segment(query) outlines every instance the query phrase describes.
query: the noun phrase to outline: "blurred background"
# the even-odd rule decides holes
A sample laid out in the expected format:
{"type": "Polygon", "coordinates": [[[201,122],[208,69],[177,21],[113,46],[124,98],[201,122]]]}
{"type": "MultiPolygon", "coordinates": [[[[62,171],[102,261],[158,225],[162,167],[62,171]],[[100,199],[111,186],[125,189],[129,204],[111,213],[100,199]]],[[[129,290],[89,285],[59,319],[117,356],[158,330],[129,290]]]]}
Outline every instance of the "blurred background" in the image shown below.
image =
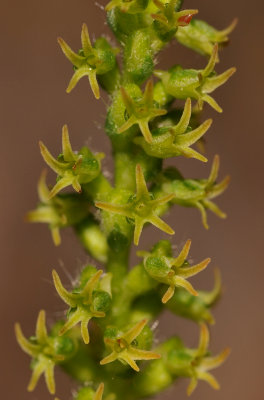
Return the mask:
{"type": "MultiPolygon", "coordinates": [[[[65,308],[56,294],[51,281],[51,269],[56,268],[65,280],[61,267],[73,276],[87,261],[87,257],[70,229],[62,231],[62,246],[54,248],[48,227],[41,225],[29,225],[22,221],[26,212],[35,207],[37,200],[36,185],[44,163],[39,153],[38,140],[42,139],[53,154],[59,154],[61,147],[61,128],[66,122],[69,127],[73,148],[77,149],[87,143],[93,150],[104,151],[107,155],[104,164],[105,170],[112,172],[109,140],[103,132],[105,110],[108,100],[106,96],[96,102],[87,83],[84,79],[69,96],[64,92],[72,73],[72,68],[57,45],[56,37],[60,35],[75,49],[79,49],[81,24],[86,22],[92,35],[109,34],[102,7],[107,1],[75,0],[38,1],[34,0],[1,0],[0,29],[1,61],[0,72],[1,194],[1,281],[1,375],[1,399],[42,400],[49,398],[42,379],[33,394],[26,393],[26,387],[30,376],[29,359],[19,348],[15,341],[13,327],[15,321],[20,321],[26,335],[32,335],[38,311],[44,308],[48,313],[48,320],[52,323],[65,308]]],[[[171,160],[188,178],[207,177],[214,154],[218,153],[221,158],[220,179],[230,172],[232,179],[230,189],[216,201],[229,217],[225,221],[209,214],[210,231],[203,229],[198,210],[175,207],[168,217],[176,232],[172,242],[180,246],[189,237],[193,239],[191,257],[195,262],[209,256],[213,259],[209,268],[192,281],[197,288],[210,289],[213,285],[213,266],[220,266],[224,283],[224,296],[214,310],[216,325],[211,328],[211,350],[218,352],[228,345],[232,348],[232,354],[224,366],[216,370],[215,374],[221,383],[221,390],[215,393],[206,383],[200,383],[191,399],[263,400],[264,323],[263,318],[263,221],[263,148],[264,142],[262,128],[263,104],[261,96],[263,92],[263,25],[264,2],[260,0],[220,2],[185,0],[185,8],[199,8],[199,17],[218,28],[225,28],[236,15],[239,19],[239,25],[231,37],[230,45],[220,54],[221,63],[216,67],[219,72],[236,65],[238,70],[228,83],[216,91],[215,97],[225,111],[221,116],[208,107],[205,114],[213,117],[214,123],[206,137],[209,162],[205,164],[195,160],[171,160]]],[[[197,346],[199,328],[193,323],[165,313],[156,332],[161,340],[172,334],[180,334],[188,346],[197,346]]],[[[185,67],[203,68],[206,60],[175,42],[172,47],[159,55],[160,66],[167,67],[179,62],[185,67]]],[[[56,370],[58,394],[62,400],[71,399],[72,381],[56,370]]],[[[183,379],[159,398],[184,399],[188,381],[183,379]]],[[[139,248],[149,248],[161,235],[155,229],[147,228],[139,248]]],[[[54,182],[54,174],[49,173],[49,182],[54,182]]]]}

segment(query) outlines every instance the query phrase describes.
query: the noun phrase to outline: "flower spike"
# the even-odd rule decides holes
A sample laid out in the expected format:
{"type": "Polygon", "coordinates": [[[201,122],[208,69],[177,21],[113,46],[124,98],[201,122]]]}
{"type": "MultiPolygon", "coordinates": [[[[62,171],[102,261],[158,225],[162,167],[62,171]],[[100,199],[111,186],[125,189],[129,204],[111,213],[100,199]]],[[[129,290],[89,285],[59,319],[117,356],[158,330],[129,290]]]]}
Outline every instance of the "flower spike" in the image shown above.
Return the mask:
{"type": "Polygon", "coordinates": [[[150,143],[152,142],[152,136],[149,127],[149,121],[158,116],[165,115],[167,112],[167,110],[155,107],[153,99],[153,81],[149,80],[146,85],[144,94],[143,94],[141,99],[132,99],[127,92],[123,87],[120,89],[125,106],[129,116],[128,120],[118,129],[118,133],[122,133],[124,132],[135,124],[138,124],[142,134],[147,142],[150,143]]]}
{"type": "Polygon", "coordinates": [[[170,202],[174,197],[173,193],[156,199],[153,199],[148,191],[141,165],[137,164],[136,169],[136,183],[137,193],[130,199],[126,205],[119,205],[102,202],[95,202],[96,207],[106,211],[122,215],[133,220],[135,225],[134,234],[134,243],[138,245],[140,237],[144,224],[148,222],[167,233],[173,235],[174,231],[162,220],[157,216],[156,209],[161,205],[170,202]]]}
{"type": "Polygon", "coordinates": [[[170,95],[178,99],[185,99],[189,97],[197,100],[199,109],[203,109],[203,103],[206,102],[218,112],[222,112],[221,108],[213,98],[209,94],[222,85],[234,74],[236,70],[235,68],[231,68],[219,75],[214,73],[214,68],[218,58],[218,45],[215,44],[210,58],[206,67],[202,70],[184,69],[180,66],[173,67],[169,72],[165,71],[156,70],[155,75],[160,78],[166,92],[170,95]]]}
{"type": "Polygon", "coordinates": [[[60,228],[68,226],[75,225],[81,221],[88,215],[89,209],[87,206],[87,202],[81,197],[74,194],[63,196],[55,196],[51,199],[50,191],[46,183],[47,170],[44,170],[41,175],[38,184],[38,192],[40,203],[35,210],[28,212],[25,219],[29,222],[47,223],[49,226],[54,244],[57,246],[61,244],[60,228]]]}
{"type": "Polygon", "coordinates": [[[114,52],[111,48],[107,49],[106,48],[102,49],[92,46],[89,35],[87,25],[83,23],[81,35],[82,48],[77,55],[62,38],[58,38],[58,42],[63,52],[68,59],[74,66],[75,72],[66,90],[69,94],[77,84],[81,78],[87,76],[94,95],[96,99],[100,99],[100,93],[96,75],[102,75],[110,71],[115,67],[116,63],[114,52]]]}
{"type": "Polygon", "coordinates": [[[194,158],[207,163],[207,158],[190,147],[191,145],[195,143],[205,134],[212,124],[212,119],[208,119],[197,128],[193,130],[190,129],[189,124],[191,116],[191,100],[189,97],[186,101],[182,116],[177,125],[170,127],[163,127],[153,131],[153,139],[151,143],[146,142],[142,137],[136,137],[133,142],[140,145],[148,155],[160,158],[168,158],[181,155],[190,158],[194,158]]]}
{"type": "Polygon", "coordinates": [[[39,143],[42,156],[44,160],[54,172],[58,174],[58,179],[56,184],[51,191],[49,195],[50,199],[63,189],[71,185],[76,192],[81,193],[82,190],[81,185],[89,182],[96,178],[99,175],[101,166],[99,161],[105,156],[101,153],[93,155],[88,148],[82,148],[82,150],[77,153],[73,153],[69,139],[68,129],[65,124],[62,131],[62,145],[63,153],[56,160],[51,154],[42,142],[39,143]]]}
{"type": "Polygon", "coordinates": [[[93,318],[102,318],[106,316],[105,311],[107,311],[110,301],[110,295],[106,292],[97,290],[98,284],[103,271],[99,270],[90,277],[85,286],[76,292],[71,293],[66,290],[62,284],[58,274],[54,269],[52,273],[55,287],[59,295],[66,304],[70,307],[70,311],[68,314],[68,320],[60,330],[59,335],[63,335],[80,322],[81,324],[81,333],[84,343],[88,344],[90,340],[88,326],[89,321],[93,318]]]}
{"type": "Polygon", "coordinates": [[[181,287],[188,291],[191,295],[197,296],[198,292],[193,287],[187,280],[187,278],[194,276],[206,268],[211,260],[209,257],[196,265],[190,267],[186,260],[188,256],[191,244],[191,240],[187,240],[182,250],[177,258],[173,258],[149,253],[144,258],[144,267],[148,274],[154,279],[169,286],[162,299],[162,303],[167,303],[171,299],[174,294],[176,287],[181,287]]]}
{"type": "Polygon", "coordinates": [[[100,364],[103,365],[110,363],[116,360],[122,361],[128,364],[131,368],[137,372],[139,371],[139,368],[135,361],[138,360],[151,360],[160,358],[159,354],[149,351],[139,349],[133,346],[132,345],[133,341],[138,337],[147,323],[146,319],[139,322],[129,330],[121,335],[117,335],[117,337],[113,338],[105,337],[105,344],[113,350],[110,354],[100,361],[100,364]]]}
{"type": "MultiPolygon", "coordinates": [[[[47,332],[45,311],[41,310],[39,313],[37,321],[35,337],[31,337],[30,339],[26,339],[21,330],[20,324],[16,323],[15,326],[15,332],[17,341],[24,352],[25,352],[33,358],[33,372],[28,387],[28,391],[32,392],[35,388],[42,374],[44,374],[47,387],[50,393],[54,395],[55,391],[54,369],[55,365],[66,359],[69,355],[61,353],[59,349],[63,349],[63,344],[58,338],[49,336],[47,332]]],[[[67,342],[68,346],[69,342],[67,342]]]]}

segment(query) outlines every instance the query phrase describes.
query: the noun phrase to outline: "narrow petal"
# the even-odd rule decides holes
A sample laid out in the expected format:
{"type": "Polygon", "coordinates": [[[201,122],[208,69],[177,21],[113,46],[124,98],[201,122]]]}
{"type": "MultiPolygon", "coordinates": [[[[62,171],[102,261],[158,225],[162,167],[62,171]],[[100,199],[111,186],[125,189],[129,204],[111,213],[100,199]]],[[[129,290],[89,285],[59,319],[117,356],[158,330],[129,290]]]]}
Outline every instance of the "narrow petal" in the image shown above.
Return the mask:
{"type": "Polygon", "coordinates": [[[21,324],[16,323],[15,326],[15,331],[16,339],[22,350],[29,355],[33,357],[37,355],[39,352],[39,346],[31,343],[30,341],[26,339],[22,332],[20,325],[21,324]]]}
{"type": "Polygon", "coordinates": [[[116,352],[112,352],[111,354],[107,356],[103,359],[100,361],[100,365],[104,365],[112,362],[116,360],[117,360],[118,356],[118,354],[116,352]]]}
{"type": "Polygon", "coordinates": [[[39,143],[41,154],[44,160],[53,171],[62,176],[67,168],[68,168],[68,164],[64,164],[58,161],[53,157],[44,144],[40,141],[39,143]]]}
{"type": "Polygon", "coordinates": [[[129,95],[126,90],[122,87],[121,86],[120,90],[124,104],[129,115],[133,114],[134,110],[134,106],[132,98],[129,95]]]}
{"type": "Polygon", "coordinates": [[[172,128],[173,133],[176,135],[182,134],[185,133],[188,127],[190,121],[192,109],[191,100],[190,98],[187,98],[181,118],[179,122],[176,126],[172,128]]]}
{"type": "Polygon", "coordinates": [[[209,343],[210,337],[208,328],[205,323],[201,323],[200,326],[200,336],[199,343],[197,351],[197,357],[202,357],[207,351],[207,350],[209,343]]]}
{"type": "Polygon", "coordinates": [[[72,50],[68,45],[62,38],[58,38],[58,42],[63,52],[70,62],[75,66],[79,68],[80,67],[83,65],[84,59],[82,56],[80,56],[74,52],[72,50]]]}
{"type": "Polygon", "coordinates": [[[65,303],[71,307],[76,307],[77,302],[76,301],[76,297],[65,289],[62,284],[60,279],[59,276],[55,270],[53,270],[52,273],[54,284],[57,291],[59,295],[65,303]]]}
{"type": "Polygon", "coordinates": [[[89,76],[91,70],[90,68],[86,66],[81,66],[83,67],[78,68],[75,72],[71,79],[69,84],[66,90],[67,93],[70,93],[75,87],[79,81],[79,80],[85,76],[89,76]]]}
{"type": "Polygon", "coordinates": [[[89,320],[92,318],[88,317],[90,318],[82,319],[81,324],[81,333],[83,340],[85,344],[89,344],[90,339],[89,335],[88,326],[89,320]]]}
{"type": "Polygon", "coordinates": [[[126,340],[126,342],[130,344],[137,336],[139,336],[143,329],[147,323],[147,319],[143,319],[143,320],[139,322],[123,335],[122,338],[126,340]]]}
{"type": "Polygon", "coordinates": [[[157,216],[154,213],[149,220],[149,222],[158,228],[166,233],[171,235],[175,234],[174,230],[167,224],[157,216]]]}
{"type": "Polygon", "coordinates": [[[214,376],[209,373],[208,373],[204,371],[199,371],[198,376],[199,379],[202,380],[206,381],[213,389],[218,390],[220,389],[220,385],[214,376]]]}
{"type": "Polygon", "coordinates": [[[186,278],[194,276],[203,270],[207,267],[211,260],[210,258],[207,258],[200,263],[196,265],[189,267],[185,267],[181,268],[176,272],[179,273],[182,277],[186,278]]]}
{"type": "Polygon", "coordinates": [[[204,206],[215,214],[219,217],[223,219],[225,219],[227,217],[226,213],[225,213],[222,211],[220,209],[216,204],[209,200],[203,200],[203,202],[204,206]]]}
{"type": "Polygon", "coordinates": [[[85,56],[88,56],[93,50],[90,39],[87,25],[84,23],[82,26],[81,38],[83,53],[84,51],[85,56]]]}
{"type": "Polygon", "coordinates": [[[77,309],[69,318],[68,320],[61,329],[59,333],[60,336],[64,335],[65,333],[76,325],[82,320],[83,316],[81,312],[77,309]]]}
{"type": "Polygon", "coordinates": [[[218,32],[222,37],[221,41],[223,41],[223,39],[227,37],[235,28],[238,22],[238,18],[235,18],[228,27],[218,32]]]}
{"type": "Polygon", "coordinates": [[[31,392],[34,390],[39,380],[41,375],[44,373],[46,366],[43,362],[38,362],[35,366],[33,370],[31,378],[27,388],[28,391],[31,392]]]}
{"type": "Polygon", "coordinates": [[[231,179],[230,176],[226,176],[219,184],[215,184],[210,190],[207,197],[211,199],[216,197],[223,193],[227,188],[229,184],[231,179]]]}
{"type": "Polygon", "coordinates": [[[108,12],[111,11],[114,7],[118,6],[118,5],[120,2],[120,0],[112,0],[105,6],[105,10],[108,12]]]}
{"type": "Polygon", "coordinates": [[[174,294],[175,290],[175,286],[169,286],[169,287],[165,293],[162,298],[162,303],[165,304],[171,299],[174,294]]]}
{"type": "Polygon", "coordinates": [[[182,266],[184,262],[187,258],[189,253],[191,244],[191,240],[189,239],[188,239],[185,244],[178,257],[174,259],[173,264],[171,265],[178,267],[182,266]]]}
{"type": "Polygon", "coordinates": [[[194,206],[200,210],[202,219],[203,227],[204,225],[205,229],[209,229],[209,227],[207,221],[207,215],[205,209],[205,207],[198,201],[194,203],[194,206]]]}
{"type": "Polygon", "coordinates": [[[73,152],[69,138],[68,128],[67,125],[64,125],[62,131],[62,148],[64,160],[68,162],[75,162],[76,156],[73,152]]]}
{"type": "Polygon", "coordinates": [[[197,142],[207,131],[210,127],[212,123],[212,119],[208,119],[196,129],[189,132],[181,135],[177,135],[176,138],[175,143],[185,146],[189,146],[197,142]]]}
{"type": "Polygon", "coordinates": [[[151,15],[153,19],[165,25],[169,24],[168,23],[168,20],[164,15],[158,14],[153,14],[151,15]]]}
{"type": "Polygon", "coordinates": [[[191,148],[181,146],[177,146],[176,144],[175,149],[176,147],[176,151],[180,151],[180,153],[184,156],[188,158],[194,158],[199,160],[203,162],[207,162],[208,160],[207,158],[193,149],[191,148]]]}
{"type": "Polygon", "coordinates": [[[124,132],[130,128],[137,122],[134,116],[132,115],[122,126],[118,128],[117,133],[119,133],[119,134],[124,132]]]}
{"type": "Polygon", "coordinates": [[[110,203],[100,202],[95,202],[95,206],[105,211],[114,213],[125,216],[130,218],[134,216],[132,214],[130,211],[128,206],[126,205],[115,205],[110,203]]]}
{"type": "Polygon", "coordinates": [[[90,301],[92,300],[91,295],[92,297],[92,293],[98,283],[101,276],[103,272],[103,270],[98,270],[88,281],[85,286],[82,292],[83,295],[88,295],[90,301]]]}
{"type": "Polygon", "coordinates": [[[177,286],[181,287],[185,289],[191,294],[194,296],[198,296],[198,293],[189,282],[185,279],[179,276],[175,276],[174,280],[174,284],[177,286]]]}
{"type": "Polygon", "coordinates": [[[100,97],[100,91],[96,76],[96,70],[92,70],[89,74],[88,77],[91,88],[94,95],[96,99],[99,99],[100,97]]]}
{"type": "Polygon", "coordinates": [[[211,96],[204,94],[202,96],[202,100],[206,102],[215,110],[220,113],[222,113],[223,110],[222,109],[218,104],[211,96]]]}
{"type": "Polygon", "coordinates": [[[158,207],[161,205],[165,204],[169,202],[175,198],[175,194],[171,193],[172,194],[169,194],[165,196],[161,197],[151,201],[151,204],[153,208],[158,207]]]}
{"type": "Polygon", "coordinates": [[[206,77],[211,74],[214,70],[215,65],[217,61],[218,53],[218,44],[215,44],[213,48],[213,50],[210,58],[207,65],[203,71],[201,73],[203,77],[206,77]]]}
{"type": "Polygon", "coordinates": [[[48,363],[48,364],[45,370],[45,374],[44,372],[46,384],[50,394],[55,394],[56,386],[55,388],[54,370],[54,364],[50,359],[48,363]]]}
{"type": "Polygon", "coordinates": [[[59,246],[61,244],[61,240],[60,231],[58,227],[52,227],[51,229],[51,233],[53,241],[55,245],[55,246],[59,246]]]}
{"type": "Polygon", "coordinates": [[[62,190],[67,187],[71,185],[73,180],[72,177],[63,177],[58,181],[52,189],[50,193],[50,198],[54,197],[56,195],[62,190]]]}
{"type": "Polygon", "coordinates": [[[218,176],[220,164],[220,160],[219,155],[215,155],[213,161],[211,171],[208,180],[207,187],[213,185],[215,182],[218,176]]]}
{"type": "Polygon", "coordinates": [[[149,198],[151,198],[150,197],[147,186],[144,176],[142,168],[140,164],[137,164],[136,167],[136,186],[137,196],[142,197],[140,196],[145,196],[149,198]]]}
{"type": "Polygon", "coordinates": [[[214,357],[207,357],[203,359],[202,363],[202,367],[208,370],[214,369],[222,365],[228,357],[230,353],[230,348],[227,348],[224,350],[218,355],[214,357]]]}
{"type": "Polygon", "coordinates": [[[134,360],[147,360],[160,359],[161,357],[161,355],[154,352],[138,349],[133,347],[129,349],[129,355],[131,355],[132,356],[134,360]]]}
{"type": "Polygon", "coordinates": [[[72,181],[72,186],[77,193],[82,193],[82,189],[80,183],[79,183],[77,178],[72,181]]]}
{"type": "Polygon", "coordinates": [[[38,195],[41,202],[46,203],[48,202],[50,193],[48,187],[46,183],[47,170],[45,169],[44,169],[41,174],[40,178],[38,182],[38,195]]]}
{"type": "Polygon", "coordinates": [[[27,213],[26,218],[27,221],[29,222],[36,223],[34,222],[41,223],[50,223],[48,224],[54,223],[54,218],[56,221],[57,217],[53,209],[52,209],[48,206],[40,206],[35,210],[31,211],[27,213]]]}
{"type": "Polygon", "coordinates": [[[220,271],[218,268],[215,268],[214,273],[214,281],[215,279],[214,287],[212,291],[199,291],[199,295],[205,303],[208,306],[212,306],[219,297],[221,293],[222,287],[222,285],[220,271]]]}
{"type": "Polygon", "coordinates": [[[125,361],[131,368],[137,372],[139,372],[140,369],[139,368],[136,363],[133,359],[132,356],[131,358],[128,352],[124,352],[120,354],[119,358],[125,361]]]}
{"type": "Polygon", "coordinates": [[[149,107],[151,107],[153,103],[153,81],[151,78],[147,83],[145,89],[143,97],[144,104],[145,104],[149,107]]]}
{"type": "Polygon", "coordinates": [[[138,124],[142,134],[144,137],[147,143],[152,143],[153,140],[151,132],[149,128],[149,126],[148,121],[144,120],[145,121],[139,121],[138,124]]]}
{"type": "Polygon", "coordinates": [[[44,310],[41,310],[39,313],[36,326],[36,336],[37,340],[40,344],[44,344],[47,342],[48,334],[47,336],[46,321],[46,315],[44,310]]]}
{"type": "Polygon", "coordinates": [[[104,383],[100,383],[99,387],[98,387],[93,400],[102,400],[102,398],[104,390],[104,383]]]}
{"type": "Polygon", "coordinates": [[[236,71],[236,67],[235,69],[234,67],[229,69],[223,73],[222,74],[207,78],[205,82],[202,87],[202,92],[205,93],[210,93],[212,92],[219,87],[227,82],[227,81],[236,71]]]}
{"type": "Polygon", "coordinates": [[[189,383],[187,390],[187,395],[189,396],[193,393],[196,388],[198,383],[198,379],[196,377],[192,377],[190,381],[190,385],[189,383]]]}
{"type": "Polygon", "coordinates": [[[139,244],[139,242],[142,231],[144,224],[144,223],[140,218],[136,218],[135,220],[134,237],[134,244],[137,245],[139,244]]]}

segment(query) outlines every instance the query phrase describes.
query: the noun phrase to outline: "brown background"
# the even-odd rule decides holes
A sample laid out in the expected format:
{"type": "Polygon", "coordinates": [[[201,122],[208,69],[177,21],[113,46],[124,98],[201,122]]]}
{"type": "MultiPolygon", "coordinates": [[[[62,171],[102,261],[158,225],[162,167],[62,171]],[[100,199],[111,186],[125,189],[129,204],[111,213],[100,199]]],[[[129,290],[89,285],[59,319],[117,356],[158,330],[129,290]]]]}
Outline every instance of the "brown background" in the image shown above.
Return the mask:
{"type": "MultiPolygon", "coordinates": [[[[26,335],[32,335],[38,310],[44,307],[48,312],[49,320],[53,321],[65,308],[58,298],[51,282],[51,269],[63,267],[73,275],[88,260],[70,230],[63,232],[63,245],[55,249],[46,226],[24,224],[23,217],[27,210],[34,207],[37,201],[36,183],[44,164],[38,151],[38,140],[42,139],[55,155],[60,151],[61,126],[68,122],[74,149],[88,142],[92,148],[107,153],[105,169],[110,169],[110,145],[102,129],[107,98],[95,101],[85,80],[69,95],[64,92],[73,70],[58,48],[56,37],[60,35],[75,48],[79,48],[81,23],[86,22],[96,37],[103,31],[109,32],[104,22],[104,12],[90,0],[1,0],[0,31],[1,62],[0,68],[1,194],[1,362],[1,399],[49,399],[42,380],[34,394],[28,394],[25,389],[29,378],[28,357],[21,352],[14,340],[13,323],[20,320],[26,335]]],[[[189,237],[193,238],[192,257],[196,262],[210,255],[213,259],[212,267],[193,281],[198,288],[212,287],[213,265],[221,266],[225,291],[224,297],[214,312],[217,323],[212,329],[211,349],[219,351],[228,344],[232,347],[232,354],[226,365],[215,372],[222,385],[221,392],[215,392],[201,382],[192,399],[259,400],[263,399],[263,293],[263,132],[262,128],[263,112],[263,24],[264,2],[260,0],[247,1],[235,0],[226,2],[205,0],[197,1],[186,0],[186,7],[200,7],[199,17],[220,28],[227,26],[235,15],[241,19],[229,46],[221,55],[221,64],[216,68],[221,71],[236,64],[238,72],[227,85],[217,91],[216,98],[225,110],[221,116],[209,108],[206,113],[214,117],[214,123],[207,137],[209,164],[203,165],[197,161],[175,160],[187,177],[204,177],[208,175],[213,154],[219,153],[221,157],[221,177],[230,172],[232,176],[232,186],[217,203],[230,215],[225,222],[210,214],[209,221],[211,228],[208,232],[203,229],[198,211],[176,207],[169,217],[176,232],[174,243],[180,245],[189,237]]],[[[199,331],[194,324],[166,314],[157,329],[160,339],[175,333],[181,333],[189,346],[196,346],[199,331]]],[[[187,67],[203,67],[205,60],[176,44],[159,56],[164,66],[180,63],[187,67]]],[[[159,398],[184,399],[187,381],[183,380],[159,398]]],[[[57,371],[58,392],[62,400],[70,399],[70,382],[57,371]]],[[[148,228],[154,235],[142,235],[146,248],[161,235],[153,229],[148,228]]],[[[54,182],[54,175],[49,173],[50,182],[54,182]]]]}

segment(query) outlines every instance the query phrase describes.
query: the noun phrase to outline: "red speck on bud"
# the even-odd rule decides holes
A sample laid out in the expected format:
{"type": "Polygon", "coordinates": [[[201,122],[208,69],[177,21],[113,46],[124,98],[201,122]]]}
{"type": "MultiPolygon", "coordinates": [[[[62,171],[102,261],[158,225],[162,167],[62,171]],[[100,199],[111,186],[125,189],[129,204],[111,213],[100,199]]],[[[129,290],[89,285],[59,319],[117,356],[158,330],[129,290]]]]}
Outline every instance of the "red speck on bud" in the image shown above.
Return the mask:
{"type": "Polygon", "coordinates": [[[183,16],[178,19],[178,26],[187,26],[191,21],[193,17],[193,14],[190,14],[183,16]]]}

